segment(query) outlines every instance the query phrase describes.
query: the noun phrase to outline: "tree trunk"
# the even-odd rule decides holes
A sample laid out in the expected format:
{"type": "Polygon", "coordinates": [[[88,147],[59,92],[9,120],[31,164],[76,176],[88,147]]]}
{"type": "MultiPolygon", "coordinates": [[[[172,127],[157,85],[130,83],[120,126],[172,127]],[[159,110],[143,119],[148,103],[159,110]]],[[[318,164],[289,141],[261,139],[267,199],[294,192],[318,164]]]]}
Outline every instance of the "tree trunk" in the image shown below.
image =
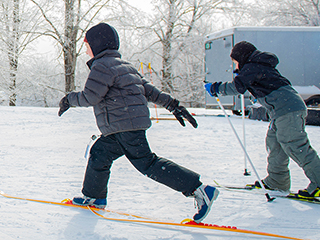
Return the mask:
{"type": "Polygon", "coordinates": [[[161,83],[163,92],[164,91],[170,93],[174,92],[173,79],[173,72],[172,74],[173,69],[172,62],[173,64],[172,53],[172,42],[174,26],[174,20],[176,16],[175,7],[175,0],[169,2],[169,14],[166,32],[164,38],[163,40],[162,38],[163,53],[162,68],[161,73],[162,71],[162,79],[161,83]]]}
{"type": "Polygon", "coordinates": [[[75,90],[75,61],[76,63],[75,50],[75,43],[72,43],[67,45],[63,48],[65,73],[65,92],[68,93],[75,90]]]}
{"type": "Polygon", "coordinates": [[[171,45],[170,41],[166,40],[164,40],[163,45],[163,54],[162,67],[163,67],[161,71],[162,71],[162,79],[161,83],[162,87],[162,90],[168,93],[172,93],[174,91],[174,87],[172,81],[172,66],[171,49],[171,45]]]}
{"type": "Polygon", "coordinates": [[[65,0],[65,39],[63,49],[64,58],[65,74],[65,92],[68,93],[74,90],[75,90],[75,77],[76,55],[76,45],[77,27],[75,27],[75,1],[73,0],[65,0]]]}
{"type": "Polygon", "coordinates": [[[16,106],[16,96],[17,98],[16,89],[16,82],[18,66],[19,43],[19,25],[20,21],[19,16],[19,8],[20,0],[13,0],[13,9],[12,15],[13,13],[12,21],[12,31],[10,31],[10,28],[7,24],[8,35],[9,39],[8,40],[8,53],[9,65],[10,77],[9,75],[10,83],[9,89],[10,91],[9,102],[9,106],[16,106]]]}

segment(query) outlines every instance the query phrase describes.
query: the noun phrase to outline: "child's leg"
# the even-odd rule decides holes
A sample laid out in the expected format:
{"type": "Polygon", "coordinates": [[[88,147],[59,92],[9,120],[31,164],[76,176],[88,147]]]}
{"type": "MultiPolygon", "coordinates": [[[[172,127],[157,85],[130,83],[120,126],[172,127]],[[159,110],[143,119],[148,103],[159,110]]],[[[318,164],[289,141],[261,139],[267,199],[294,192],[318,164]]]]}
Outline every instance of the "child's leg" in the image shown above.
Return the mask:
{"type": "Polygon", "coordinates": [[[167,159],[158,157],[156,154],[152,153],[150,149],[145,135],[145,131],[132,131],[128,132],[119,133],[115,134],[117,139],[123,150],[126,156],[135,167],[138,170],[152,179],[169,187],[178,191],[182,192],[184,195],[189,196],[202,184],[199,180],[200,175],[175,163],[167,159]]]}
{"type": "Polygon", "coordinates": [[[319,157],[316,152],[311,146],[306,132],[305,131],[305,118],[307,113],[303,111],[300,111],[287,114],[277,119],[275,123],[277,128],[277,138],[287,155],[291,158],[304,170],[305,174],[311,182],[307,189],[310,194],[315,190],[317,186],[320,186],[320,161],[319,157]]]}
{"type": "Polygon", "coordinates": [[[87,167],[84,180],[83,185],[82,193],[86,196],[93,198],[106,198],[107,194],[107,186],[110,174],[110,169],[114,160],[118,158],[123,155],[122,149],[121,148],[113,135],[109,135],[111,136],[103,137],[103,136],[98,139],[92,147],[90,151],[90,157],[88,161],[87,167]]]}
{"type": "Polygon", "coordinates": [[[282,148],[276,137],[276,128],[272,123],[267,133],[266,142],[266,146],[268,154],[268,167],[267,165],[268,176],[264,180],[266,185],[273,189],[278,189],[284,191],[288,191],[290,188],[290,174],[288,166],[289,162],[289,158],[282,148]]]}

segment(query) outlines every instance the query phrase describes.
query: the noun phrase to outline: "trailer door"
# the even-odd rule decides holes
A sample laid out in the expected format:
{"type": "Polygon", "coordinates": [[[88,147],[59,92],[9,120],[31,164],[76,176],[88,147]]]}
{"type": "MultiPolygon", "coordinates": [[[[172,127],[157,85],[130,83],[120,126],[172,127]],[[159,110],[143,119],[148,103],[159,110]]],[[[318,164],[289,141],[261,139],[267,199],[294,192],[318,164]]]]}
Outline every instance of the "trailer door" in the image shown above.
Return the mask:
{"type": "MultiPolygon", "coordinates": [[[[205,43],[205,64],[206,76],[205,78],[207,82],[214,82],[221,81],[223,82],[228,81],[232,81],[233,75],[233,71],[232,62],[230,58],[230,53],[233,46],[233,35],[223,37],[209,40],[205,43]]],[[[234,96],[224,96],[220,97],[221,103],[227,108],[233,107],[234,103],[234,96]]],[[[206,92],[205,98],[206,102],[206,106],[219,106],[215,99],[206,92]]]]}

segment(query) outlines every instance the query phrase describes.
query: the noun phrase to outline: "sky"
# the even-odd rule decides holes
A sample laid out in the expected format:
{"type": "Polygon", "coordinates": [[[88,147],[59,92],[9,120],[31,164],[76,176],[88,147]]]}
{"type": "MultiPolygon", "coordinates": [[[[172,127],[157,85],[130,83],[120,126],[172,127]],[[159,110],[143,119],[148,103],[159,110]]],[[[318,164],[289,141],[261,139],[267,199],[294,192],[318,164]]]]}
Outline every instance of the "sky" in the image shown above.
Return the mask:
{"type": "Polygon", "coordinates": [[[138,8],[146,12],[150,11],[150,9],[152,9],[151,1],[149,0],[130,0],[130,4],[137,8],[138,8]]]}

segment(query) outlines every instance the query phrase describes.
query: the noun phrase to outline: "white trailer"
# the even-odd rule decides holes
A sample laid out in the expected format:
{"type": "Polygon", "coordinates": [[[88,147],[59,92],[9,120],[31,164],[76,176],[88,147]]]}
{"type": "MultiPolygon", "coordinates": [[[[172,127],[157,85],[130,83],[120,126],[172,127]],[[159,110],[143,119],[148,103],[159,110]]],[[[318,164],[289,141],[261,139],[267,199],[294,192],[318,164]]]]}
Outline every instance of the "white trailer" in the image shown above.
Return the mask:
{"type": "MultiPolygon", "coordinates": [[[[252,43],[260,50],[275,53],[278,57],[280,62],[277,67],[281,74],[287,78],[308,104],[318,105],[320,102],[320,27],[235,27],[217,32],[215,32],[205,37],[205,60],[206,82],[227,81],[232,81],[234,76],[233,71],[235,67],[230,58],[230,54],[231,50],[236,43],[244,40],[252,43]]],[[[241,111],[241,100],[240,96],[226,96],[220,98],[222,104],[227,108],[232,110],[235,114],[241,111]]],[[[219,108],[215,98],[210,97],[206,92],[206,108],[219,108]]],[[[250,93],[245,93],[245,106],[251,104],[249,99],[250,93]]]]}

